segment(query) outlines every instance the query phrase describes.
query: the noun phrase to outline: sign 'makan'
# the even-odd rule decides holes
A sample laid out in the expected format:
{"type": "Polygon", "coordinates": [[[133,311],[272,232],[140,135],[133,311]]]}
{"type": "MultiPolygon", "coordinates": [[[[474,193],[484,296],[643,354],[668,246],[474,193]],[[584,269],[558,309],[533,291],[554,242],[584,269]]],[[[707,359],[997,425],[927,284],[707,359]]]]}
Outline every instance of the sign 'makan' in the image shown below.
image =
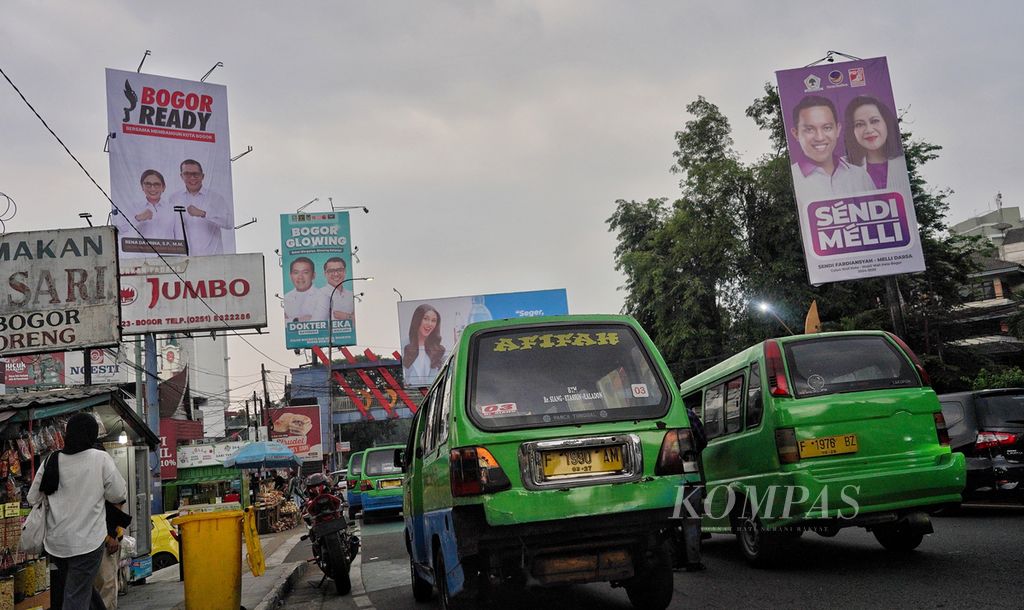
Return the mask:
{"type": "Polygon", "coordinates": [[[0,355],[8,356],[117,345],[120,340],[120,312],[118,302],[118,269],[114,227],[104,226],[71,229],[10,233],[0,236],[0,260],[4,275],[0,290],[0,355]]]}

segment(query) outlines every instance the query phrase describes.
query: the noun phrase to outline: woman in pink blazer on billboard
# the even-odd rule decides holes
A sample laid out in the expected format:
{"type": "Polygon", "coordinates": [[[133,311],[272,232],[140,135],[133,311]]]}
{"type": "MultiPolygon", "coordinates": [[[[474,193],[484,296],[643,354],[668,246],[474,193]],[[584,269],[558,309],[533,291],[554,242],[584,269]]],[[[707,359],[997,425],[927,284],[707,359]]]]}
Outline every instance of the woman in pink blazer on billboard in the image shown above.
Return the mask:
{"type": "Polygon", "coordinates": [[[897,117],[889,107],[874,97],[866,96],[858,96],[850,102],[845,111],[845,141],[848,163],[863,167],[868,173],[877,189],[889,192],[898,192],[907,196],[911,194],[906,164],[900,140],[897,117]]]}

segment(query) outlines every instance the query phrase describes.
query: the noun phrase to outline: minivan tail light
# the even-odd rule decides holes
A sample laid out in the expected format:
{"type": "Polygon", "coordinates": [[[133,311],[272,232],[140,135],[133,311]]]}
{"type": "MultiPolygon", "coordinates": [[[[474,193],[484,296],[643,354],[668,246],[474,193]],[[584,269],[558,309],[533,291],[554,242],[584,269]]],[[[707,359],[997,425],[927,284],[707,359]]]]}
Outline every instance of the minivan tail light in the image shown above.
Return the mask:
{"type": "Polygon", "coordinates": [[[669,430],[664,437],[655,467],[655,475],[672,475],[698,472],[698,454],[696,450],[691,430],[687,428],[669,430]]]}
{"type": "Polygon", "coordinates": [[[373,490],[373,484],[371,480],[361,480],[359,486],[361,492],[369,491],[373,490]]]}
{"type": "Polygon", "coordinates": [[[790,395],[786,378],[781,349],[775,340],[769,340],[765,342],[765,350],[766,367],[770,390],[772,396],[783,397],[789,397],[790,395]]]}
{"type": "Polygon", "coordinates": [[[941,412],[933,413],[938,439],[941,446],[950,446],[950,438],[944,416],[941,412]]]}
{"type": "Polygon", "coordinates": [[[976,449],[986,449],[1004,445],[1012,445],[1016,443],[1018,435],[1013,433],[1003,432],[997,432],[979,431],[975,446],[976,449]]]}
{"type": "Polygon", "coordinates": [[[892,333],[886,332],[892,338],[911,360],[921,379],[922,385],[930,387],[930,378],[925,370],[922,362],[913,350],[898,336],[892,333]]]}
{"type": "Polygon", "coordinates": [[[796,439],[795,429],[791,428],[778,428],[775,433],[775,437],[778,456],[780,464],[791,464],[799,462],[800,458],[799,451],[799,446],[796,439]]]}
{"type": "Polygon", "coordinates": [[[449,460],[451,493],[455,497],[477,495],[505,490],[511,487],[510,480],[494,457],[485,447],[465,447],[450,450],[449,460]]]}

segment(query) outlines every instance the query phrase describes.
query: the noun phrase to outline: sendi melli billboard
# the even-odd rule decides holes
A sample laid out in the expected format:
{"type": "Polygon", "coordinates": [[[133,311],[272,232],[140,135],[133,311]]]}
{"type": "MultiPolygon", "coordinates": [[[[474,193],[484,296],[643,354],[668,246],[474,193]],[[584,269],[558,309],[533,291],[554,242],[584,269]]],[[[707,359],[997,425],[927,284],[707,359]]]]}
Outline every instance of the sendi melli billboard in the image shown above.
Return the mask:
{"type": "Polygon", "coordinates": [[[323,459],[319,406],[291,406],[270,410],[271,424],[270,439],[281,442],[295,453],[299,457],[305,460],[317,461],[323,459]]]}
{"type": "Polygon", "coordinates": [[[217,256],[172,258],[165,261],[158,258],[124,260],[121,266],[121,294],[122,318],[125,334],[141,334],[152,332],[196,331],[267,327],[263,254],[234,254],[217,256]]]}
{"type": "Polygon", "coordinates": [[[399,331],[402,345],[401,351],[404,383],[406,387],[423,387],[431,384],[446,356],[450,354],[465,327],[470,323],[498,319],[564,315],[569,314],[566,289],[547,290],[419,300],[407,300],[398,302],[399,331]]]}
{"type": "Polygon", "coordinates": [[[925,265],[886,59],[882,57],[778,71],[777,76],[809,282],[816,285],[830,282],[923,271],[925,265]]]}
{"type": "Polygon", "coordinates": [[[287,349],[297,349],[331,345],[339,346],[355,345],[356,341],[352,256],[349,217],[348,212],[323,212],[304,214],[281,214],[283,288],[283,304],[287,349]]]}
{"type": "Polygon", "coordinates": [[[119,229],[119,253],[124,258],[164,255],[208,256],[235,253],[234,221],[226,88],[222,85],[107,69],[106,78],[111,195],[114,203],[111,220],[119,229]],[[179,205],[185,210],[179,214],[173,210],[179,205]]]}
{"type": "Polygon", "coordinates": [[[120,340],[120,312],[118,304],[118,269],[114,227],[93,227],[0,234],[0,266],[3,276],[0,291],[0,356],[31,354],[116,345],[120,340]]]}

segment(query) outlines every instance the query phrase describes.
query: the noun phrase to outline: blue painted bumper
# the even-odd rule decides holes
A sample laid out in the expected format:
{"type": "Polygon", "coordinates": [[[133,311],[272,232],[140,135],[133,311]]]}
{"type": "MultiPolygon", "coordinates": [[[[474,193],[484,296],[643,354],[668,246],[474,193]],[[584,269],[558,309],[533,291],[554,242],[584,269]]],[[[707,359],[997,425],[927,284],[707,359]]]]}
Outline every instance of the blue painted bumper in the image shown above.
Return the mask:
{"type": "Polygon", "coordinates": [[[371,512],[389,510],[387,511],[402,510],[403,498],[401,494],[381,496],[374,496],[367,494],[363,494],[362,503],[362,507],[364,515],[371,512]]]}

